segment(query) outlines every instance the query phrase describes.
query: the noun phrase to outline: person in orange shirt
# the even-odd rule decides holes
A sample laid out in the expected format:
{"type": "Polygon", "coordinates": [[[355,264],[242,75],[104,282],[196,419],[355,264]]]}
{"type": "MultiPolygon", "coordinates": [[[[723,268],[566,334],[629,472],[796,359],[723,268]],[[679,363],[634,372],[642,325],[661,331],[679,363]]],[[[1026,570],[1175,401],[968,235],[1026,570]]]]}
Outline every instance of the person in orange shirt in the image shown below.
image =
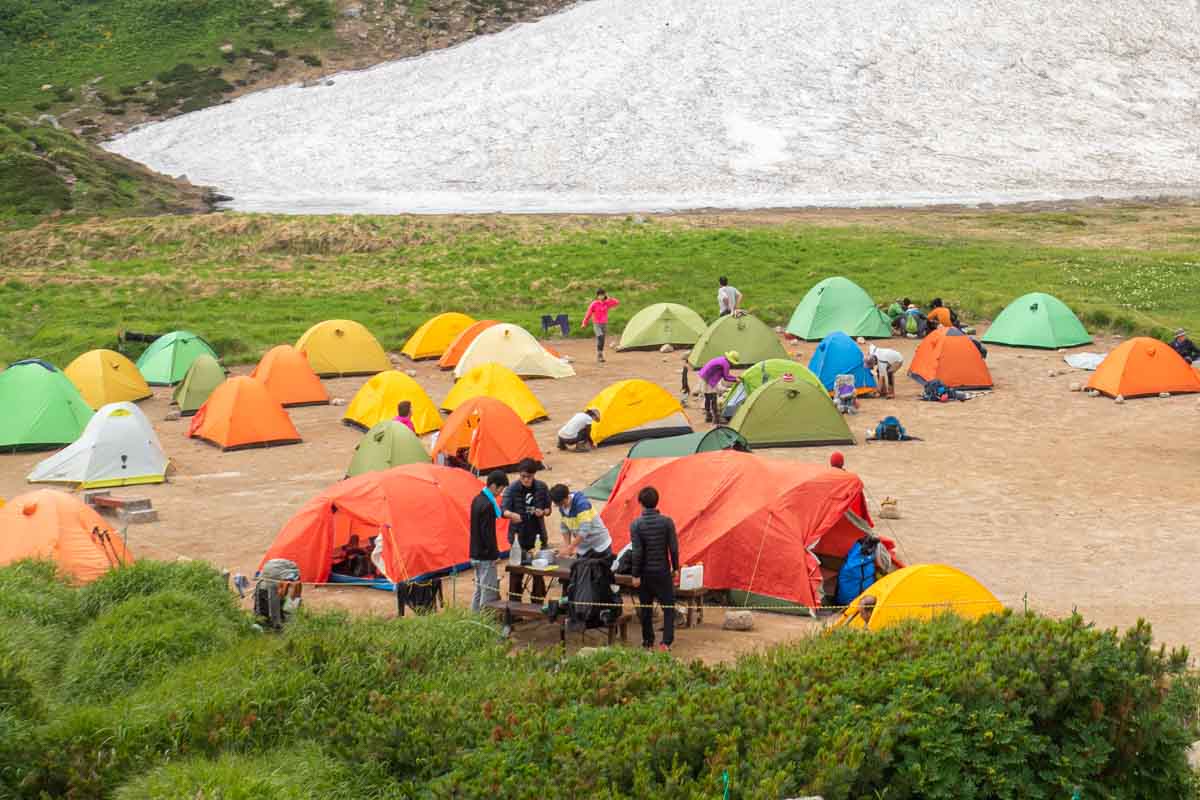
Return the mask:
{"type": "Polygon", "coordinates": [[[951,327],[953,323],[952,315],[950,309],[944,306],[941,298],[934,298],[931,304],[931,309],[926,316],[929,321],[936,321],[941,327],[951,327]]]}

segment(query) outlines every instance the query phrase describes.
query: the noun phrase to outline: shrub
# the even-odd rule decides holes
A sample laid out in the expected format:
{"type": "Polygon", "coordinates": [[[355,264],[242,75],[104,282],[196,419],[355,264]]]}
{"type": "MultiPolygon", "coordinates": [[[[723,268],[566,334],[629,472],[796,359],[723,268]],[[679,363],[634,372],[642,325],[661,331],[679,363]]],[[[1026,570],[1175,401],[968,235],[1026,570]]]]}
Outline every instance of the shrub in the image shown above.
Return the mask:
{"type": "Polygon", "coordinates": [[[99,579],[83,587],[79,593],[80,612],[88,619],[96,619],[113,607],[131,598],[169,590],[190,595],[202,601],[207,608],[220,610],[223,615],[236,618],[239,612],[236,602],[221,573],[205,562],[193,561],[161,562],[153,561],[138,561],[132,565],[108,572],[99,579]]]}

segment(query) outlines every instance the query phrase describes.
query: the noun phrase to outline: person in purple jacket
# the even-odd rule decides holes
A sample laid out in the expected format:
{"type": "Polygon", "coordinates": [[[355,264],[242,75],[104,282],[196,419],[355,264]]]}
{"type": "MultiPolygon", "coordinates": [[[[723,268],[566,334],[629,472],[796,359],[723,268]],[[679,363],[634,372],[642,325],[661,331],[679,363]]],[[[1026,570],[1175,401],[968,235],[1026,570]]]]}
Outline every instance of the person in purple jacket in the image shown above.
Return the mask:
{"type": "Polygon", "coordinates": [[[701,367],[698,374],[704,384],[705,422],[719,422],[717,399],[718,386],[722,380],[732,383],[737,380],[731,371],[734,364],[738,363],[739,355],[736,351],[728,351],[724,355],[713,358],[701,367]]]}

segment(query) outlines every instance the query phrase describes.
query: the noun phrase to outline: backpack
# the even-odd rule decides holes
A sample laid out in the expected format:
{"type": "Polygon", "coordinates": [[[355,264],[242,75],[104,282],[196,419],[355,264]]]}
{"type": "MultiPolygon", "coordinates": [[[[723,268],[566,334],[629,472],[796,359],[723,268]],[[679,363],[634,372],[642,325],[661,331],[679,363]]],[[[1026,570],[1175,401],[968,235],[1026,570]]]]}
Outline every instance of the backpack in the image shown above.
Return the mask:
{"type": "Polygon", "coordinates": [[[919,319],[917,314],[910,313],[905,316],[904,329],[905,333],[915,335],[919,333],[920,329],[919,319]]]}
{"type": "Polygon", "coordinates": [[[901,441],[907,438],[906,431],[896,416],[887,416],[878,423],[875,430],[875,439],[889,441],[901,441]]]}
{"type": "Polygon", "coordinates": [[[834,604],[841,606],[847,606],[876,580],[875,567],[876,546],[880,546],[879,540],[869,536],[864,536],[851,547],[838,574],[838,581],[834,604]]]}
{"type": "Polygon", "coordinates": [[[567,600],[567,624],[570,631],[607,626],[616,616],[621,602],[620,598],[612,588],[614,577],[608,559],[596,558],[583,558],[575,561],[571,568],[566,594],[567,600]]]}

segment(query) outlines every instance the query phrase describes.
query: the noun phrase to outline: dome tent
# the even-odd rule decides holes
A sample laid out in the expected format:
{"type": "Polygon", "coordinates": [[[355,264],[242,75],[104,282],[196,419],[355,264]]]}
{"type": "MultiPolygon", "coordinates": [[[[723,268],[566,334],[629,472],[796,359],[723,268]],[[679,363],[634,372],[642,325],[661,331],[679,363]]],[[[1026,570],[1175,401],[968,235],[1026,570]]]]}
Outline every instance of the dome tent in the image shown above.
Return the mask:
{"type": "Polygon", "coordinates": [[[710,325],[693,346],[688,358],[688,364],[697,370],[711,359],[731,351],[737,351],[740,361],[736,366],[747,366],[764,360],[777,358],[788,359],[788,354],[774,331],[760,320],[751,315],[727,315],[719,318],[710,325]]]}
{"type": "Polygon", "coordinates": [[[814,350],[809,362],[809,368],[820,380],[826,390],[832,392],[838,375],[845,374],[853,376],[857,394],[864,394],[876,391],[876,381],[871,371],[866,368],[862,351],[853,339],[839,330],[827,335],[814,350]]]}
{"type": "Polygon", "coordinates": [[[346,473],[347,477],[353,477],[366,472],[384,470],[410,463],[429,463],[430,456],[419,438],[405,424],[389,419],[380,422],[364,433],[355,449],[353,457],[346,473]]]}
{"type": "Polygon", "coordinates": [[[74,496],[54,489],[39,489],[13,498],[0,509],[0,567],[24,559],[43,558],[52,560],[62,572],[80,583],[90,583],[115,567],[134,563],[135,559],[118,533],[93,509],[74,496]]]}
{"type": "Polygon", "coordinates": [[[414,379],[402,372],[388,369],[374,376],[361,387],[347,407],[343,420],[347,424],[366,430],[378,423],[396,417],[398,404],[402,401],[409,401],[412,407],[411,417],[417,435],[422,435],[441,428],[442,422],[437,409],[426,393],[414,379]]]}
{"type": "Polygon", "coordinates": [[[526,424],[549,417],[541,403],[525,383],[511,370],[500,364],[489,362],[475,367],[458,379],[443,401],[441,408],[448,412],[453,412],[464,402],[474,397],[485,396],[500,400],[513,409],[526,424]]]}
{"type": "Polygon", "coordinates": [[[189,368],[185,377],[174,389],[172,402],[178,405],[181,416],[189,416],[195,414],[216,388],[224,382],[226,375],[224,368],[212,357],[206,354],[197,357],[189,368]]]}
{"type": "MultiPolygon", "coordinates": [[[[843,558],[862,533],[851,517],[870,523],[861,480],[852,473],[819,465],[780,461],[725,449],[676,458],[643,458],[626,460],[601,516],[612,536],[614,552],[629,542],[629,525],[642,512],[636,497],[641,488],[651,485],[660,490],[660,510],[675,519],[681,564],[704,563],[704,587],[715,590],[739,590],[811,607],[820,605],[821,570],[815,553],[843,558]]],[[[895,547],[890,540],[882,538],[889,551],[895,547]]]]}
{"type": "Polygon", "coordinates": [[[0,373],[0,448],[15,449],[44,450],[71,443],[79,437],[92,417],[93,411],[70,380],[52,364],[36,359],[17,361],[0,373]]]}
{"type": "Polygon", "coordinates": [[[740,433],[752,447],[812,446],[855,443],[844,417],[839,413],[824,387],[785,375],[769,381],[754,391],[738,409],[729,426],[740,433]]]}
{"type": "Polygon", "coordinates": [[[884,576],[869,587],[846,608],[835,625],[863,629],[878,630],[906,619],[928,620],[941,613],[952,612],[966,619],[976,619],[990,613],[1000,613],[1004,608],[991,592],[974,578],[955,568],[939,564],[924,564],[904,567],[884,576]],[[874,596],[876,603],[869,622],[862,619],[859,602],[867,595],[874,596]]]}
{"type": "MultiPolygon", "coordinates": [[[[726,449],[732,450],[749,451],[749,445],[739,433],[726,426],[718,426],[707,430],[670,437],[639,440],[632,445],[625,458],[675,457],[726,449]]],[[[594,500],[608,501],[624,461],[614,466],[585,489],[586,496],[594,500]]]]}
{"type": "Polygon", "coordinates": [[[647,438],[674,436],[691,432],[692,428],[678,399],[657,384],[642,379],[630,379],[611,384],[591,399],[583,408],[599,410],[600,418],[591,427],[591,438],[594,445],[613,444],[647,438]]]}
{"type": "Polygon", "coordinates": [[[137,406],[128,401],[105,405],[95,413],[80,437],[75,442],[36,465],[26,480],[32,483],[55,483],[74,484],[83,489],[99,488],[164,482],[168,460],[149,421],[137,406]]]}
{"type": "Polygon", "coordinates": [[[456,366],[468,347],[480,333],[488,328],[501,323],[494,320],[482,320],[474,323],[458,334],[451,342],[443,353],[438,362],[439,368],[445,370],[452,369],[456,366]]]}
{"type": "Polygon", "coordinates": [[[891,336],[891,324],[889,318],[877,308],[873,300],[862,288],[847,278],[838,276],[825,279],[812,287],[798,305],[786,327],[787,333],[804,340],[819,340],[836,331],[840,331],[852,337],[887,338],[891,336]]]}
{"type": "Polygon", "coordinates": [[[1034,292],[1022,296],[1013,301],[997,316],[981,339],[984,343],[1024,347],[1054,349],[1072,347],[1091,343],[1092,339],[1078,318],[1067,305],[1057,298],[1046,293],[1034,292]]]}
{"type": "Polygon", "coordinates": [[[1111,397],[1122,396],[1129,398],[1159,394],[1163,392],[1176,393],[1189,393],[1200,392],[1200,372],[1191,366],[1168,345],[1147,337],[1136,337],[1126,341],[1107,355],[1092,375],[1086,388],[1096,390],[1111,397]]]}
{"type": "Polygon", "coordinates": [[[472,325],[476,321],[468,315],[456,312],[447,312],[435,316],[426,321],[406,342],[401,351],[402,355],[414,360],[418,360],[441,357],[457,336],[472,325]]]}
{"type": "Polygon", "coordinates": [[[134,363],[120,353],[105,349],[96,349],[80,355],[65,368],[64,373],[76,387],[87,403],[94,409],[110,403],[126,401],[138,401],[152,396],[152,391],[134,363]]]}
{"type": "Polygon", "coordinates": [[[536,377],[563,378],[576,375],[574,369],[566,362],[548,352],[530,332],[516,325],[501,323],[485,329],[477,335],[462,355],[454,370],[455,377],[460,378],[475,367],[490,362],[499,363],[521,377],[536,377]]]}
{"type": "Polygon", "coordinates": [[[333,377],[374,374],[389,369],[391,365],[386,353],[378,341],[365,326],[353,320],[326,320],[310,327],[296,342],[295,349],[305,354],[314,372],[321,377],[333,377]]]}
{"type": "Polygon", "coordinates": [[[726,420],[731,419],[746,398],[764,383],[771,379],[790,374],[797,379],[806,381],[819,388],[823,388],[821,381],[809,368],[800,362],[787,359],[775,358],[759,362],[746,369],[739,377],[738,383],[731,388],[722,399],[721,413],[726,420]]]}
{"type": "Polygon", "coordinates": [[[186,435],[190,438],[198,438],[226,450],[271,446],[298,443],[301,439],[288,414],[262,383],[248,376],[235,376],[227,380],[214,390],[192,419],[186,435]]]}
{"type": "Polygon", "coordinates": [[[522,460],[529,458],[541,463],[544,457],[530,429],[510,407],[494,398],[480,396],[466,400],[447,419],[430,454],[435,459],[440,455],[453,456],[461,449],[468,450],[466,460],[476,472],[481,473],[494,469],[513,470],[522,460]]]}
{"type": "Polygon", "coordinates": [[[980,352],[971,338],[956,328],[940,327],[924,338],[915,353],[908,374],[921,385],[935,379],[939,380],[948,387],[962,389],[982,389],[991,388],[993,383],[990,373],[980,352]]]}
{"type": "Polygon", "coordinates": [[[320,380],[313,371],[306,357],[290,345],[279,345],[267,351],[249,376],[262,382],[283,407],[328,404],[329,396],[320,380]]]}
{"type": "Polygon", "coordinates": [[[694,345],[707,327],[702,317],[690,308],[676,303],[656,303],[639,310],[626,324],[622,332],[618,350],[653,349],[665,344],[676,345],[694,345]]]}
{"type": "Polygon", "coordinates": [[[205,340],[194,333],[180,330],[163,335],[153,341],[141,355],[136,364],[138,371],[150,385],[174,385],[183,380],[193,361],[201,355],[207,355],[217,360],[217,354],[205,340]]]}

